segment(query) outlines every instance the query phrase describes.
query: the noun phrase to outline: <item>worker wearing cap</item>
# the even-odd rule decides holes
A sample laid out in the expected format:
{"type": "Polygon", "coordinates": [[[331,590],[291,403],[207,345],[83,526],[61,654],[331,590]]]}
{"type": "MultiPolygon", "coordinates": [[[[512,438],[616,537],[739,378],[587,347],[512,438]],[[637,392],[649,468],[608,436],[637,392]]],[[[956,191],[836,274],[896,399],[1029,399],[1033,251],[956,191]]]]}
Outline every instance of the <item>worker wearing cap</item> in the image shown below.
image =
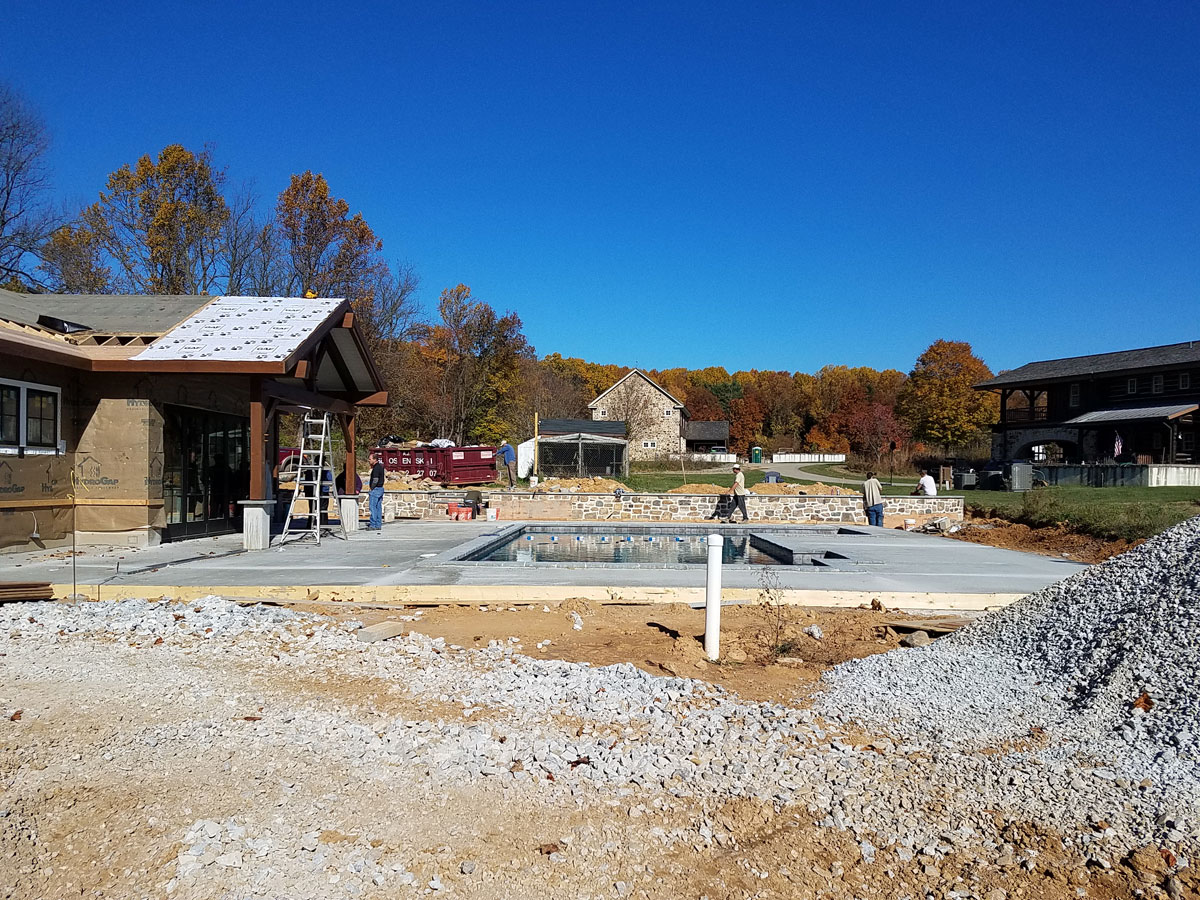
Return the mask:
{"type": "MultiPolygon", "coordinates": [[[[748,492],[745,485],[745,477],[741,470],[740,464],[736,463],[732,466],[734,473],[734,482],[730,489],[727,493],[733,497],[733,502],[741,513],[743,522],[749,520],[745,498],[748,492]]],[[[728,521],[732,521],[733,509],[731,508],[728,521]]]]}
{"type": "Polygon", "coordinates": [[[504,464],[507,475],[509,487],[514,488],[516,479],[516,454],[514,449],[506,439],[501,441],[500,447],[497,454],[500,461],[504,464]]]}

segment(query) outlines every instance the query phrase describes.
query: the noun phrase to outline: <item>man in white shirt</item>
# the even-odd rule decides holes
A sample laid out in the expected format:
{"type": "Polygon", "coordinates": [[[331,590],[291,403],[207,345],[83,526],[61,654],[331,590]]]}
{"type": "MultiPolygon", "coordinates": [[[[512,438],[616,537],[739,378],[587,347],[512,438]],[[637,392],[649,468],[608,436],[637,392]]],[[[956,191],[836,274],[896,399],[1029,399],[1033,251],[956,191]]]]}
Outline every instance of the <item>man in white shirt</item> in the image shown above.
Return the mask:
{"type": "Polygon", "coordinates": [[[744,475],[741,470],[740,464],[734,463],[733,468],[735,481],[727,493],[734,499],[726,522],[732,522],[732,516],[735,509],[741,513],[743,522],[748,520],[746,501],[747,492],[744,475]]]}
{"type": "Polygon", "coordinates": [[[867,477],[863,484],[863,503],[864,511],[868,521],[868,525],[882,527],[883,523],[883,496],[880,482],[876,478],[874,472],[868,472],[867,477]]]}
{"type": "Polygon", "coordinates": [[[913,493],[916,495],[923,495],[932,497],[937,496],[937,486],[935,481],[927,470],[922,470],[921,477],[919,480],[917,489],[913,493]]]}

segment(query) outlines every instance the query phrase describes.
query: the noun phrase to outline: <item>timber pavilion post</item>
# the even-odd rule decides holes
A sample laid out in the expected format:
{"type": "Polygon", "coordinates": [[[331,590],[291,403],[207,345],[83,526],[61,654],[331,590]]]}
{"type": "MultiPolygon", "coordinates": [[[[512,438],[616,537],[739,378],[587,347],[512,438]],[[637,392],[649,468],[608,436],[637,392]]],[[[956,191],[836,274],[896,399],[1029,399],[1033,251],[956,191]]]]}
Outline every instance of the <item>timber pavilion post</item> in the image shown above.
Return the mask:
{"type": "Polygon", "coordinates": [[[271,513],[275,501],[267,497],[270,481],[267,454],[268,430],[266,408],[261,375],[253,375],[250,379],[249,421],[250,443],[250,470],[249,500],[239,501],[243,508],[243,545],[245,550],[265,550],[269,548],[271,513]]]}

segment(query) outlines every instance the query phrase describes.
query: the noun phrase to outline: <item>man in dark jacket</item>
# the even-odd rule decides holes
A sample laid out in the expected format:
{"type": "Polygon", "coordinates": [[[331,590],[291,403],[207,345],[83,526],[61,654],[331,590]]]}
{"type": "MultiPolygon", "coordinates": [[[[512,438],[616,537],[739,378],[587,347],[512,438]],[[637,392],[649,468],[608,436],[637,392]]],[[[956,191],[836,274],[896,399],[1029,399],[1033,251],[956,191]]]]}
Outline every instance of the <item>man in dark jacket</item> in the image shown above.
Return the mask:
{"type": "Polygon", "coordinates": [[[502,440],[501,444],[497,453],[498,460],[503,463],[506,469],[509,486],[511,488],[515,487],[516,473],[516,453],[514,449],[507,440],[502,440]]]}
{"type": "Polygon", "coordinates": [[[381,454],[377,451],[372,451],[369,456],[371,464],[369,480],[369,507],[370,515],[367,530],[381,531],[382,523],[382,512],[385,476],[385,470],[381,460],[381,454]]]}

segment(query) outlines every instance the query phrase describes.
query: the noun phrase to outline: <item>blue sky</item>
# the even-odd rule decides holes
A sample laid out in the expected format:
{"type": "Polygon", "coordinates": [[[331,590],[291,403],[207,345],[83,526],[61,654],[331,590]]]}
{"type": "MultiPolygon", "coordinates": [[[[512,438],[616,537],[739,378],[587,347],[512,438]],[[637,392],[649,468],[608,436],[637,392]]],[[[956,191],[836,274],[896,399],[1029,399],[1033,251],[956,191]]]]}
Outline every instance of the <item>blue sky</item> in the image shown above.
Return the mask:
{"type": "Polygon", "coordinates": [[[631,365],[814,370],[828,363],[907,369],[935,338],[966,340],[997,371],[1033,360],[1200,338],[1200,6],[1192,2],[1014,3],[345,4],[293,2],[121,3],[10,0],[0,73],[40,109],[55,140],[51,161],[57,194],[67,202],[90,202],[110,171],[168,143],[211,144],[232,182],[250,181],[268,207],[294,171],[318,170],[378,232],[390,258],[409,262],[421,277],[424,304],[460,281],[499,310],[517,310],[537,351],[631,365]]]}

